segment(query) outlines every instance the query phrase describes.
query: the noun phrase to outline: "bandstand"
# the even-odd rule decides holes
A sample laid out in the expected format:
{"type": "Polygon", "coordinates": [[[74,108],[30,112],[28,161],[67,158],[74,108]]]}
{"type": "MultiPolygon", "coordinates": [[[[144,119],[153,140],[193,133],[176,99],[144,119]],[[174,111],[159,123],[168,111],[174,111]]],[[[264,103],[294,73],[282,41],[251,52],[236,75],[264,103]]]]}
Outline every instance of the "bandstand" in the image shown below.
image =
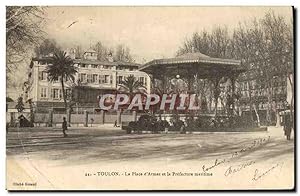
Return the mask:
{"type": "MultiPolygon", "coordinates": [[[[156,88],[156,80],[160,81],[160,88],[165,89],[168,82],[173,78],[179,78],[183,80],[187,85],[187,93],[193,93],[193,88],[192,88],[195,78],[201,79],[205,79],[209,80],[212,84],[213,88],[213,94],[215,109],[215,115],[217,115],[217,106],[219,97],[221,92],[220,87],[220,80],[225,79],[230,80],[231,90],[231,95],[234,95],[236,90],[235,85],[238,75],[246,70],[242,68],[240,60],[227,59],[219,58],[215,58],[205,55],[201,53],[197,52],[198,53],[187,53],[177,57],[173,58],[155,59],[145,64],[138,69],[149,74],[151,78],[152,88],[156,88]]],[[[234,100],[231,107],[235,108],[234,100]]]]}

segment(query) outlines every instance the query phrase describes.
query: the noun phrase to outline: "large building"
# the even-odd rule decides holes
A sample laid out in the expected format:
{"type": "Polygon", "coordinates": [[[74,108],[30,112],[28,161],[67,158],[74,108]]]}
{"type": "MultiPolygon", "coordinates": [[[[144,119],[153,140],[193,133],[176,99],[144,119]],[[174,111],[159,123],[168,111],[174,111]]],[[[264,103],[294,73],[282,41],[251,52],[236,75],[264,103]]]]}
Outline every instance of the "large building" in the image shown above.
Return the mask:
{"type": "Polygon", "coordinates": [[[273,76],[271,80],[272,86],[272,90],[268,92],[268,87],[259,82],[259,77],[257,77],[255,73],[256,69],[250,69],[241,75],[238,80],[240,96],[240,106],[241,112],[245,115],[251,115],[250,111],[252,111],[252,118],[256,121],[257,117],[255,113],[255,108],[262,124],[268,124],[267,119],[267,111],[270,107],[270,119],[272,124],[276,123],[276,111],[279,112],[287,109],[288,105],[291,101],[291,96],[292,92],[291,87],[289,80],[285,74],[278,74],[273,76]],[[272,100],[269,106],[269,95],[272,100]],[[267,93],[271,92],[271,96],[267,93]]]}
{"type": "MultiPolygon", "coordinates": [[[[147,74],[138,70],[140,64],[126,62],[114,61],[113,56],[108,56],[106,61],[101,61],[97,60],[97,53],[93,50],[90,49],[84,53],[82,59],[75,59],[71,52],[70,56],[73,58],[74,65],[78,68],[75,77],[75,83],[70,81],[65,82],[66,89],[66,94],[70,95],[72,90],[72,99],[74,103],[73,111],[78,112],[85,110],[92,112],[99,110],[98,101],[98,96],[105,93],[113,93],[119,90],[119,83],[129,76],[132,75],[146,87],[146,91],[150,93],[150,79],[147,74]],[[73,100],[76,93],[75,101],[73,100]],[[73,90],[77,88],[77,92],[73,90]]],[[[24,95],[26,100],[30,99],[34,102],[34,107],[37,112],[46,112],[50,109],[58,112],[65,110],[64,107],[61,84],[60,81],[50,82],[46,70],[47,65],[51,63],[51,55],[47,56],[33,58],[30,67],[30,71],[28,75],[28,81],[24,83],[26,85],[24,95]]],[[[70,96],[67,97],[71,100],[70,96]]]]}

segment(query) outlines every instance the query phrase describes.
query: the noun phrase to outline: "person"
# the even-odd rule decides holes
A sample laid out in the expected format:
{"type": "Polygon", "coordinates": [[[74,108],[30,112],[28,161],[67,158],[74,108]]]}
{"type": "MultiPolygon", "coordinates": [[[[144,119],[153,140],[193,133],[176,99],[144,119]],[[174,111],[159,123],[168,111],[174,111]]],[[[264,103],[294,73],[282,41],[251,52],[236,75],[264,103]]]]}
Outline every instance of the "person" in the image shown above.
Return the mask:
{"type": "Polygon", "coordinates": [[[63,121],[62,126],[64,137],[67,137],[67,135],[65,131],[67,130],[67,122],[65,117],[63,117],[63,121]]]}
{"type": "Polygon", "coordinates": [[[118,127],[117,120],[115,120],[114,127],[118,127]]]}
{"type": "Polygon", "coordinates": [[[290,140],[291,131],[292,127],[291,126],[291,121],[290,116],[288,113],[286,116],[285,114],[284,127],[284,131],[285,135],[287,138],[287,140],[290,140]]]}

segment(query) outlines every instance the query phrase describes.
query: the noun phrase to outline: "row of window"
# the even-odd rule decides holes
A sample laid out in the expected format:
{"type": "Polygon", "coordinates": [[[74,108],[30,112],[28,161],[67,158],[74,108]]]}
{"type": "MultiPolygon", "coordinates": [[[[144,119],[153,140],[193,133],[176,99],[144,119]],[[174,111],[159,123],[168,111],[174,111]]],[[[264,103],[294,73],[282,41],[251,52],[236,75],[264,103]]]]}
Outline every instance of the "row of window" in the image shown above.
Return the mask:
{"type": "MultiPolygon", "coordinates": [[[[145,86],[147,86],[147,78],[143,77],[137,77],[139,78],[135,77],[135,80],[137,80],[142,84],[145,86]]],[[[119,84],[126,79],[126,76],[118,76],[117,79],[117,83],[119,84]]]]}
{"type": "MultiPolygon", "coordinates": [[[[252,97],[257,96],[267,96],[268,92],[267,90],[263,89],[256,89],[251,91],[251,95],[252,97]]],[[[286,88],[282,87],[274,87],[273,90],[273,95],[278,95],[287,93],[286,92],[286,88]]],[[[242,97],[249,97],[249,91],[247,90],[243,90],[241,91],[242,97]]]]}
{"type": "Polygon", "coordinates": [[[103,84],[112,84],[112,76],[110,75],[91,74],[81,73],[79,73],[79,78],[80,82],[85,83],[103,84]]]}
{"type": "MultiPolygon", "coordinates": [[[[50,78],[48,77],[48,73],[44,71],[40,71],[42,72],[39,72],[39,80],[44,81],[50,81],[50,78]]],[[[59,82],[60,80],[60,78],[58,78],[58,79],[53,82],[59,82]]],[[[66,79],[63,81],[68,81],[66,79]]]]}
{"type": "Polygon", "coordinates": [[[113,67],[114,66],[104,65],[100,65],[90,64],[92,65],[88,64],[75,64],[75,66],[77,66],[79,68],[90,68],[105,69],[112,69],[113,67]]]}
{"type": "MultiPolygon", "coordinates": [[[[271,105],[269,106],[274,109],[276,108],[278,109],[282,109],[286,108],[286,106],[284,102],[285,101],[279,101],[276,103],[273,101],[271,105]]],[[[258,109],[260,110],[267,109],[269,107],[268,104],[269,103],[264,102],[260,102],[258,105],[258,109]]],[[[250,105],[246,103],[244,103],[240,105],[242,109],[249,109],[250,107],[250,105]]]]}
{"type": "MultiPolygon", "coordinates": [[[[79,73],[79,78],[80,82],[84,83],[103,84],[112,84],[112,79],[114,78],[110,75],[93,74],[79,73]]],[[[44,81],[49,81],[48,75],[49,74],[43,71],[42,71],[40,72],[39,73],[39,80],[44,81]]],[[[138,77],[138,81],[139,81],[144,85],[146,86],[147,84],[147,79],[144,77],[138,77]]],[[[125,76],[118,76],[117,79],[117,83],[119,84],[127,77],[125,76]]],[[[59,81],[58,79],[57,82],[59,81]]]]}
{"type": "MultiPolygon", "coordinates": [[[[106,69],[110,70],[114,68],[114,66],[106,65],[89,64],[88,64],[76,64],[77,67],[82,68],[91,68],[102,69],[106,69]]],[[[132,67],[128,68],[119,66],[116,66],[117,71],[118,70],[122,70],[131,71],[137,70],[137,68],[132,67]]]]}
{"type": "MultiPolygon", "coordinates": [[[[50,98],[54,99],[59,100],[63,99],[62,90],[63,89],[55,88],[41,87],[40,92],[40,97],[43,98],[50,98]]],[[[68,99],[71,94],[71,89],[66,89],[66,95],[68,99]]]]}

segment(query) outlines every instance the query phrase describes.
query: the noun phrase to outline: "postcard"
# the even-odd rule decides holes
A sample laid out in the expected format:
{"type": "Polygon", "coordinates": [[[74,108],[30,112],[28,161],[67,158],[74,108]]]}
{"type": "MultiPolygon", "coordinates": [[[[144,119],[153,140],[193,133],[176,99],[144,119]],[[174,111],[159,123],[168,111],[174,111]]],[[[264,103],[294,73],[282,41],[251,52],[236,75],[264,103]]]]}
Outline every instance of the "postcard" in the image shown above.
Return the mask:
{"type": "Polygon", "coordinates": [[[258,7],[234,6],[230,7],[172,6],[34,6],[6,6],[6,68],[7,72],[6,105],[6,189],[10,191],[73,190],[108,190],[112,191],[153,190],[295,190],[295,142],[294,36],[294,7],[258,7]]]}

